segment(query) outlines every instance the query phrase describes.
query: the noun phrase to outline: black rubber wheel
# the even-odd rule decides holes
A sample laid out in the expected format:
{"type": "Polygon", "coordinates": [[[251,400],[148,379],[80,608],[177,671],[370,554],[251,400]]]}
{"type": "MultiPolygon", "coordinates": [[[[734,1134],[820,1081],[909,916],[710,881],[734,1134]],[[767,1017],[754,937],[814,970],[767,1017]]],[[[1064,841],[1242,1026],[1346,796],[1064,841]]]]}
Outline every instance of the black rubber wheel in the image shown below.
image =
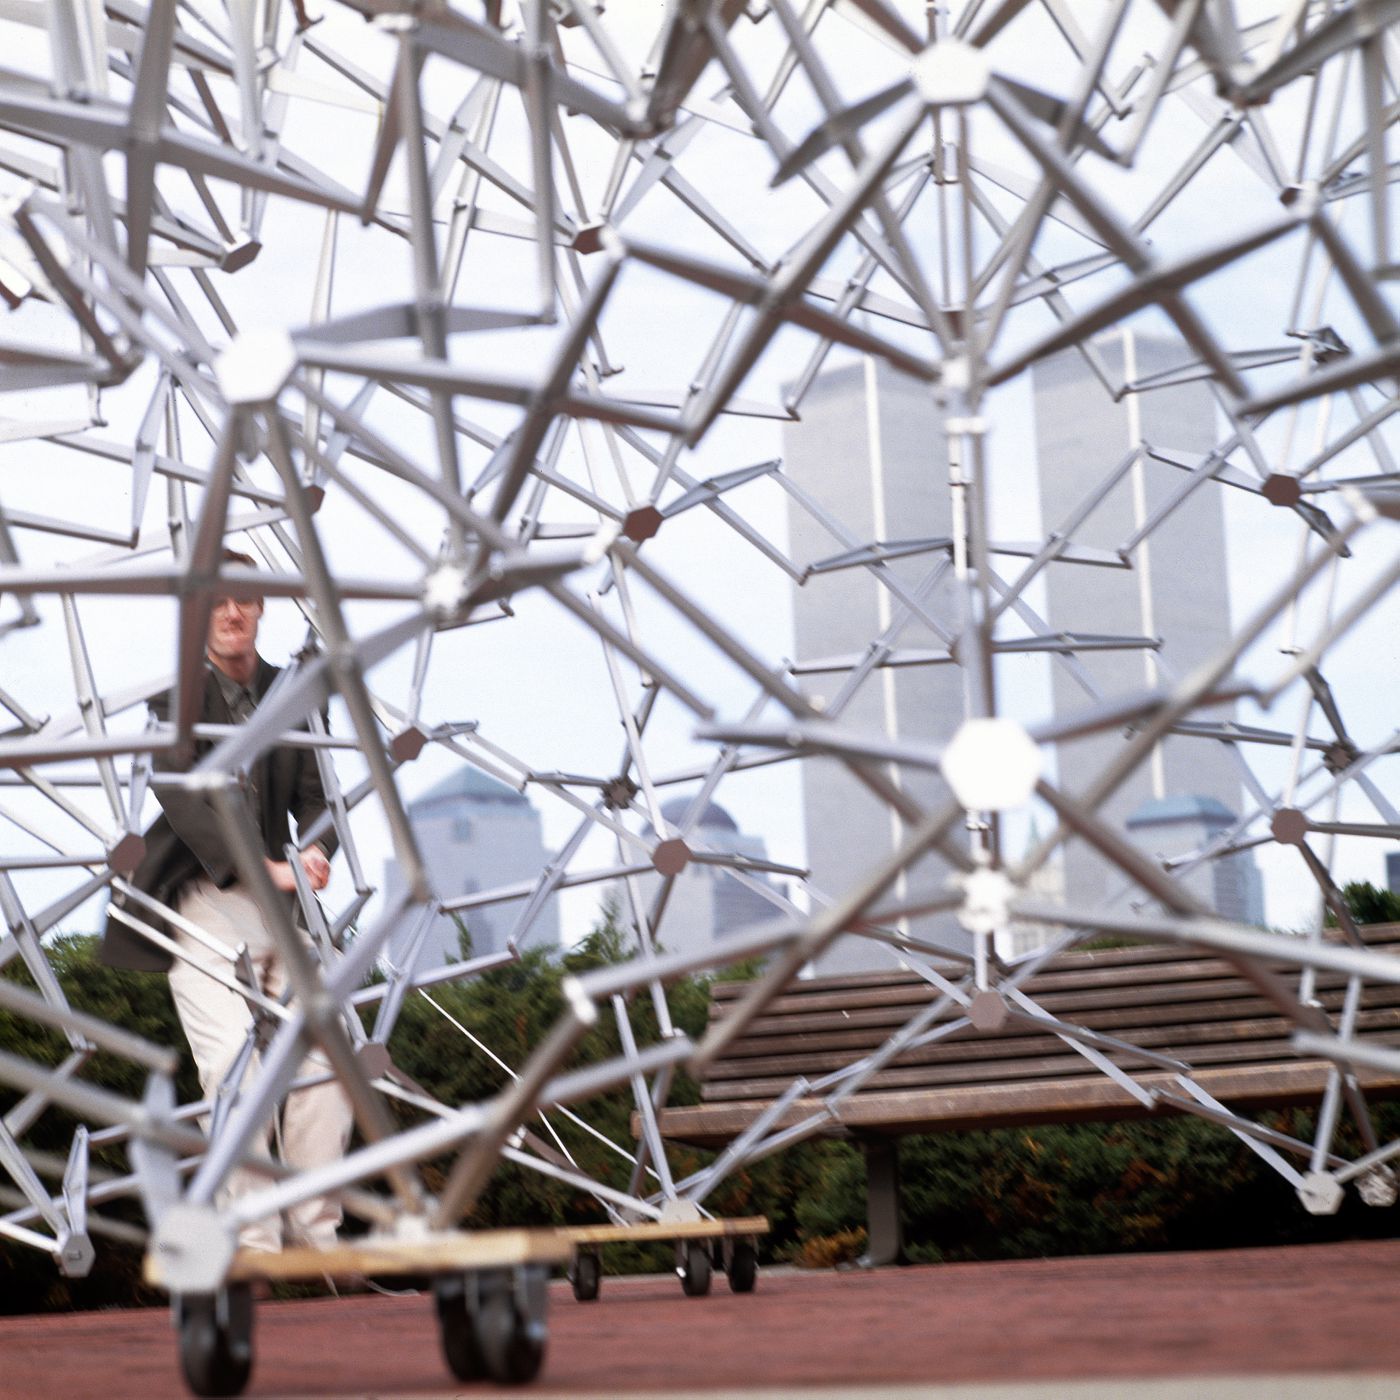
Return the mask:
{"type": "Polygon", "coordinates": [[[253,1309],[251,1291],[247,1284],[234,1284],[219,1295],[185,1295],[177,1301],[177,1319],[181,1367],[187,1384],[196,1395],[211,1397],[237,1396],[245,1389],[251,1373],[253,1309]]]}
{"type": "Polygon", "coordinates": [[[483,1379],[488,1372],[478,1339],[476,1327],[467,1304],[467,1281],[461,1276],[448,1276],[434,1279],[433,1289],[444,1357],[451,1372],[460,1381],[471,1382],[483,1379]]]}
{"type": "Polygon", "coordinates": [[[499,1384],[516,1385],[530,1382],[537,1376],[543,1363],[547,1331],[542,1307],[538,1316],[533,1317],[522,1307],[508,1276],[490,1275],[482,1277],[479,1305],[475,1317],[478,1341],[490,1378],[499,1384]]]}
{"type": "Polygon", "coordinates": [[[601,1280],[601,1261],[596,1253],[585,1251],[576,1254],[570,1278],[574,1296],[580,1302],[596,1300],[599,1296],[601,1280]]]}
{"type": "Polygon", "coordinates": [[[731,1291],[735,1293],[747,1293],[753,1291],[756,1283],[758,1269],[756,1245],[750,1240],[739,1240],[734,1243],[728,1269],[728,1280],[731,1291]]]}
{"type": "Polygon", "coordinates": [[[710,1251],[705,1241],[691,1241],[684,1248],[684,1261],[679,1271],[683,1290],[686,1296],[696,1297],[704,1296],[709,1292],[712,1275],[710,1251]]]}

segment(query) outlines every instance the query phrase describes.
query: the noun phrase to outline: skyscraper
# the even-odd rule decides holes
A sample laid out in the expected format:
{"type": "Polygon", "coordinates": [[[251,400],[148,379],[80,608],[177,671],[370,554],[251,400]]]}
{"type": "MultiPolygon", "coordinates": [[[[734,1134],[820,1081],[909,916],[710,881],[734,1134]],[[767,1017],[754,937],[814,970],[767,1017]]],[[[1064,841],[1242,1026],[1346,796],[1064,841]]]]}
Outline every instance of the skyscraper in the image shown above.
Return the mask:
{"type": "MultiPolygon", "coordinates": [[[[946,653],[957,607],[948,584],[952,527],[942,415],[928,388],[871,359],[823,373],[802,400],[801,421],[784,428],[784,473],[810,508],[794,502],[789,509],[790,552],[810,573],[794,597],[795,647],[803,690],[843,724],[897,738],[939,742],[952,734],[964,716],[963,674],[946,653]],[[873,641],[890,634],[890,662],[859,679],[873,641]],[[913,619],[895,635],[891,629],[911,614],[913,619]]],[[[817,891],[841,893],[890,853],[904,836],[900,819],[836,760],[820,758],[804,762],[803,795],[808,865],[817,891]]],[[[894,966],[880,948],[843,938],[817,964],[822,973],[894,966]]],[[[939,780],[926,771],[903,767],[893,776],[922,806],[934,802],[939,780]]],[[[900,881],[899,889],[932,887],[949,872],[945,862],[929,856],[900,881]]],[[[950,916],[916,922],[913,929],[964,944],[967,937],[950,916]]]]}
{"type": "MultiPolygon", "coordinates": [[[[1046,571],[1048,616],[1055,630],[1161,640],[1159,647],[1080,651],[1074,667],[1056,663],[1051,670],[1054,711],[1058,717],[1092,703],[1083,676],[1105,696],[1126,694],[1179,678],[1223,649],[1231,637],[1222,488],[1205,480],[1134,545],[1133,541],[1218,443],[1211,390],[1200,380],[1124,396],[1116,403],[1076,350],[1037,363],[1032,372],[1041,517],[1045,531],[1057,530],[1086,499],[1100,491],[1129,453],[1142,444],[1154,453],[1122,474],[1074,532],[1075,544],[1122,555],[1129,568],[1060,565],[1046,571]]],[[[1128,829],[1149,854],[1180,854],[1188,834],[1203,837],[1229,824],[1242,807],[1240,773],[1225,746],[1211,739],[1171,735],[1099,810],[1118,830],[1128,829]]],[[[1190,357],[1184,347],[1122,331],[1095,342],[1114,378],[1132,385],[1157,380],[1190,357]]],[[[1253,859],[1242,854],[1199,876],[1199,891],[1226,917],[1257,921],[1262,917],[1253,859]]],[[[1070,904],[1099,905],[1122,890],[1125,880],[1081,840],[1065,850],[1065,897],[1070,904]]],[[[1060,747],[1059,772],[1062,786],[1073,795],[1112,760],[1128,739],[1121,731],[1105,731],[1060,747]]]]}
{"type": "MultiPolygon", "coordinates": [[[[540,816],[524,794],[465,765],[407,804],[407,812],[440,900],[534,881],[545,862],[540,816]]],[[[479,956],[505,948],[524,902],[511,900],[465,910],[458,916],[469,932],[473,954],[479,956]]],[[[415,960],[415,970],[438,966],[459,957],[459,923],[450,914],[439,914],[429,927],[415,960]]],[[[557,899],[548,900],[522,941],[527,946],[554,946],[559,940],[557,899]]],[[[398,965],[405,956],[414,929],[407,925],[390,939],[390,958],[398,965]]],[[[386,895],[391,899],[403,884],[397,861],[390,859],[385,866],[386,895]]]]}
{"type": "MultiPolygon", "coordinates": [[[[803,689],[845,725],[932,745],[947,742],[965,716],[964,673],[948,656],[948,638],[961,624],[950,585],[952,520],[943,416],[930,389],[869,359],[822,374],[802,401],[802,420],[785,428],[784,465],[795,499],[789,509],[790,553],[809,575],[793,596],[797,666],[803,689]]],[[[1051,655],[1049,704],[1058,716],[1087,706],[1093,693],[1120,695],[1180,674],[1225,644],[1229,630],[1223,511],[1218,487],[1207,481],[1121,560],[1116,552],[1186,478],[1185,469],[1147,460],[1124,473],[1073,535],[1088,562],[1057,562],[1044,572],[1049,630],[1105,639],[1069,658],[1051,655]]],[[[1057,529],[1141,441],[1190,469],[1216,444],[1215,410],[1207,388],[1191,383],[1114,400],[1077,351],[1039,363],[1033,373],[1036,456],[1042,532],[1057,529]]],[[[1120,831],[1140,815],[1134,834],[1149,854],[1180,855],[1188,836],[1214,833],[1241,805],[1241,781],[1224,746],[1206,739],[1170,738],[1146,768],[1134,774],[1104,810],[1120,831]],[[1198,824],[1161,820],[1167,798],[1190,799],[1198,824]]],[[[892,850],[903,835],[898,818],[833,759],[804,763],[804,814],[811,881],[819,891],[844,892],[892,850]]],[[[1259,918],[1258,880],[1251,859],[1239,855],[1229,869],[1192,877],[1208,899],[1229,918],[1259,918]]],[[[1095,905],[1119,895],[1125,883],[1080,841],[1065,851],[1061,884],[1068,902],[1095,905]]],[[[1117,334],[1099,347],[1116,375],[1139,382],[1181,363],[1188,352],[1161,342],[1117,334]]],[[[1059,757],[1059,781],[1073,794],[1107,763],[1125,737],[1112,732],[1065,746],[1059,757]]],[[[820,972],[891,966],[882,949],[847,938],[826,953],[820,972]]],[[[926,771],[903,769],[894,776],[922,806],[932,803],[942,784],[926,771]]],[[[942,882],[947,864],[929,856],[900,883],[920,890],[942,882]]],[[[957,947],[969,938],[950,915],[913,925],[957,947]]]]}

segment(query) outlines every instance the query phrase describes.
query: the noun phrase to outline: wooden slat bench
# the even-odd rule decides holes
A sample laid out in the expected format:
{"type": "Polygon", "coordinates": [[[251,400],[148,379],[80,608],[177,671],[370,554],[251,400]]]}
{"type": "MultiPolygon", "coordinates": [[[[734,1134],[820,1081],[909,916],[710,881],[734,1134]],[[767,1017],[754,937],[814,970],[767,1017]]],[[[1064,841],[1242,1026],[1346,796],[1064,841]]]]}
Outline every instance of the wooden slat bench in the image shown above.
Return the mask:
{"type": "MultiPolygon", "coordinates": [[[[1180,947],[1136,946],[1061,954],[1021,988],[1049,1016],[1190,1064],[1194,1083],[1231,1109],[1240,1112],[1316,1103],[1325,1086],[1329,1061],[1299,1058],[1289,1042],[1294,1026],[1225,959],[1180,947]]],[[[950,1130],[1109,1120],[1175,1111],[1169,1101],[1152,1111],[1058,1036],[1012,1018],[991,1032],[970,1028],[901,1054],[841,1102],[826,1134],[852,1138],[867,1151],[870,1261],[888,1263],[900,1255],[897,1138],[950,1130]]],[[[738,1137],[799,1075],[812,1083],[871,1054],[941,993],[912,971],[798,980],[779,996],[707,1072],[700,1105],[665,1109],[659,1119],[664,1138],[716,1149],[738,1137]]],[[[1358,1040],[1400,1046],[1400,986],[1366,984],[1356,1026],[1358,1040]]],[[[1185,1096],[1175,1072],[1127,1051],[1101,1052],[1143,1087],[1185,1096]]],[[[1340,974],[1318,973],[1314,997],[1335,1024],[1346,992],[1340,974]]],[[[1369,1097],[1400,1097],[1400,1075],[1361,1069],[1357,1080],[1369,1097]]],[[[717,982],[712,990],[710,1020],[721,1020],[750,984],[717,982]]],[[[1362,929],[1367,946],[1400,955],[1400,925],[1377,925],[1362,929]]],[[[822,1096],[794,1100],[772,1129],[803,1121],[822,1108],[822,1096]]],[[[945,1014],[943,1022],[965,1014],[960,1008],[945,1014]]]]}

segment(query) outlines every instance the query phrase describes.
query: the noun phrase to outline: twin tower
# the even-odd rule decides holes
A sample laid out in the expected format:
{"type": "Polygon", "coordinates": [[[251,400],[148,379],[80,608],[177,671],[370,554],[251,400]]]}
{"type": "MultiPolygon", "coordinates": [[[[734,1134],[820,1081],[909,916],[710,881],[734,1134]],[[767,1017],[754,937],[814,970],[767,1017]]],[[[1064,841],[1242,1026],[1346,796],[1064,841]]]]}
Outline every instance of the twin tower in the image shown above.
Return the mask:
{"type": "MultiPolygon", "coordinates": [[[[1052,532],[1070,539],[1062,553],[1003,614],[996,665],[999,711],[1030,722],[1087,709],[1097,700],[1168,684],[1222,649],[1231,637],[1223,490],[1215,481],[1188,484],[1219,443],[1212,389],[1182,369],[1184,350],[1126,332],[1092,346],[1091,360],[1076,349],[1038,364],[1021,413],[997,412],[1002,440],[989,445],[993,596],[1001,599],[1052,532]]],[[[924,744],[946,743],[966,715],[965,674],[949,653],[961,622],[952,555],[953,513],[943,416],[929,389],[870,359],[823,374],[803,398],[802,419],[784,430],[784,471],[795,488],[789,511],[790,555],[810,570],[794,601],[795,665],[804,691],[848,727],[924,744]]],[[[1168,737],[1101,812],[1150,856],[1189,858],[1234,824],[1242,801],[1241,770],[1228,744],[1206,733],[1168,737]]],[[[889,853],[903,836],[898,818],[833,759],[808,759],[803,777],[807,857],[816,889],[842,893],[889,853]]],[[[1224,917],[1262,922],[1260,877],[1250,856],[1238,853],[1181,866],[1182,879],[1224,917]]],[[[1125,903],[1134,893],[1091,849],[1073,841],[1046,878],[1072,907],[1125,903]]],[[[1125,740],[1111,729],[1061,747],[1055,781],[1071,795],[1083,790],[1125,740]]],[[[847,938],[827,951],[820,972],[890,965],[881,949],[847,938]]],[[[905,791],[930,806],[943,790],[939,777],[905,767],[896,774],[905,791]]],[[[907,876],[916,891],[940,884],[948,869],[931,856],[907,876]]],[[[1014,856],[1030,837],[1030,816],[1006,833],[1014,856]]],[[[952,918],[942,917],[936,931],[944,940],[961,937],[952,918]]]]}

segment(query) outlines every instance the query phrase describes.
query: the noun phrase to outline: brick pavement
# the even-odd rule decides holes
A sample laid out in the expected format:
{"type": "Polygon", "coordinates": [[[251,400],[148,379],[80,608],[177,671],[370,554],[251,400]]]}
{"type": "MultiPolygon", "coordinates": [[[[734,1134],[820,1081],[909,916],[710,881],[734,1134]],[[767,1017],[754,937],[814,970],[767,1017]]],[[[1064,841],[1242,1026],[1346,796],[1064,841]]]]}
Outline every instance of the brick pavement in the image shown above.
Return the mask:
{"type": "MultiPolygon", "coordinates": [[[[762,1386],[823,1390],[917,1383],[1040,1382],[1055,1396],[1058,1381],[1180,1377],[1350,1374],[1376,1382],[1400,1374],[1400,1330],[1391,1325],[1400,1274],[1400,1240],[1243,1251],[958,1264],[861,1273],[776,1271],[763,1275],[753,1296],[730,1296],[721,1280],[707,1299],[685,1299],[673,1278],[605,1279],[600,1302],[577,1305],[561,1283],[552,1290],[550,1354],[534,1395],[746,1391],[762,1386]]],[[[260,1305],[257,1322],[257,1360],[249,1396],[445,1396],[463,1393],[441,1363],[430,1299],[370,1296],[260,1305]]],[[[160,1400],[183,1395],[167,1311],[151,1310],[0,1319],[0,1397],[9,1400],[160,1400]]]]}

